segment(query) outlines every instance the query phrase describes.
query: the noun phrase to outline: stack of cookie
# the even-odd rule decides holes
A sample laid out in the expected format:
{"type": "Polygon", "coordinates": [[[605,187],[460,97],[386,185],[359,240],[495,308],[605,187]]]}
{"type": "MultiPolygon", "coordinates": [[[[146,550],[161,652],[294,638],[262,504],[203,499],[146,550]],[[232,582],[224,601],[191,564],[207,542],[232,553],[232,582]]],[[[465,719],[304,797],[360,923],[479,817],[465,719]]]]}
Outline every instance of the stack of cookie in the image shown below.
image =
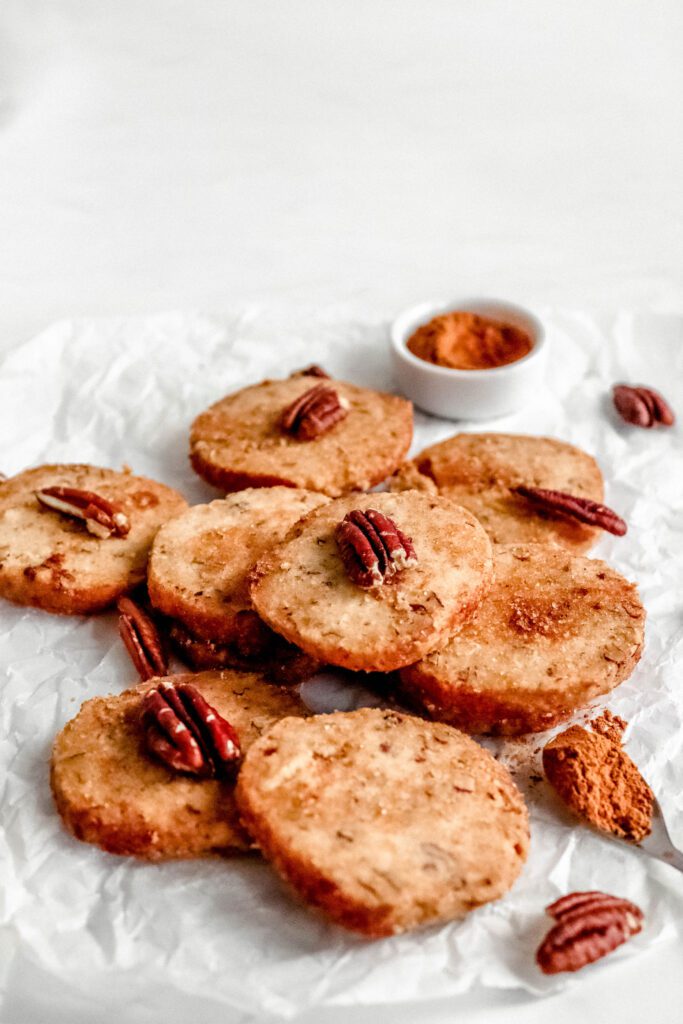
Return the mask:
{"type": "Polygon", "coordinates": [[[157,860],[259,849],[301,896],[339,923],[369,936],[388,935],[431,922],[455,918],[507,891],[523,867],[528,845],[527,809],[507,770],[464,732],[517,734],[549,728],[629,676],[642,650],[644,614],[634,586],[605,564],[584,556],[604,528],[623,533],[626,526],[603,504],[603,479],[592,457],[558,440],[502,435],[458,435],[404,463],[412,437],[412,407],[401,398],[330,379],[316,366],[279,381],[267,381],[226,397],[194,420],[190,442],[192,466],[228,496],[193,508],[164,485],[92,467],[41,467],[0,484],[0,591],[11,600],[69,614],[98,611],[147,581],[150,612],[126,598],[123,634],[145,681],[129,691],[87,702],[54,742],[51,784],[61,817],[73,835],[113,852],[157,860]],[[394,673],[396,698],[408,708],[311,716],[292,687],[323,664],[357,671],[394,673]],[[197,673],[166,676],[165,638],[197,673]],[[366,493],[389,477],[389,492],[366,493]]]}

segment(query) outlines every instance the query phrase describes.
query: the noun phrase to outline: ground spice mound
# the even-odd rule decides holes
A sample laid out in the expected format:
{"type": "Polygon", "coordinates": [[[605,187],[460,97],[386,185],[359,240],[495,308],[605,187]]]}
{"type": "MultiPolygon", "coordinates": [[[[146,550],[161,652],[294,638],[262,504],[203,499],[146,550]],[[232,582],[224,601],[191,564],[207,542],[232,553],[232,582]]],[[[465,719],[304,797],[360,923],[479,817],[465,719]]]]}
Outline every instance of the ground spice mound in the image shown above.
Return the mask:
{"type": "Polygon", "coordinates": [[[653,805],[653,794],[634,763],[622,749],[620,742],[622,720],[612,716],[606,720],[604,715],[597,720],[598,732],[590,732],[578,726],[572,726],[551,740],[543,750],[543,765],[547,779],[567,806],[577,815],[602,830],[635,842],[642,840],[650,833],[653,805]],[[603,728],[618,736],[616,741],[601,733],[603,728]]]}
{"type": "Polygon", "coordinates": [[[515,362],[528,354],[532,347],[532,340],[526,332],[509,324],[502,323],[473,313],[458,311],[438,316],[416,330],[407,343],[407,348],[417,357],[434,364],[454,369],[467,370],[489,369],[515,362]]]}

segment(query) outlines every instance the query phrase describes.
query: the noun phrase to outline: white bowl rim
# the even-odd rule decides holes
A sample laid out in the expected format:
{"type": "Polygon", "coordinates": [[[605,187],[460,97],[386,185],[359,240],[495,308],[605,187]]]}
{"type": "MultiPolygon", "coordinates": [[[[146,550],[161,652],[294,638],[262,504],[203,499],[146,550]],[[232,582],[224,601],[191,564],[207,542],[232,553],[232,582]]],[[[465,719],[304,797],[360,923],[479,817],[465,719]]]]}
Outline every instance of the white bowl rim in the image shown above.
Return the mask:
{"type": "MultiPolygon", "coordinates": [[[[524,364],[528,364],[538,357],[546,344],[545,332],[542,324],[536,315],[526,308],[501,298],[480,296],[454,300],[446,302],[422,302],[404,310],[395,317],[391,325],[391,342],[398,354],[408,363],[417,368],[445,379],[473,380],[513,371],[524,364]],[[476,313],[479,305],[494,308],[502,315],[507,311],[529,322],[533,329],[532,346],[531,351],[521,358],[513,362],[496,367],[467,370],[441,366],[420,358],[412,353],[407,347],[408,336],[405,327],[405,322],[410,321],[419,316],[425,315],[424,325],[434,317],[445,313],[459,311],[476,313]]],[[[413,327],[413,331],[423,323],[413,327]]]]}

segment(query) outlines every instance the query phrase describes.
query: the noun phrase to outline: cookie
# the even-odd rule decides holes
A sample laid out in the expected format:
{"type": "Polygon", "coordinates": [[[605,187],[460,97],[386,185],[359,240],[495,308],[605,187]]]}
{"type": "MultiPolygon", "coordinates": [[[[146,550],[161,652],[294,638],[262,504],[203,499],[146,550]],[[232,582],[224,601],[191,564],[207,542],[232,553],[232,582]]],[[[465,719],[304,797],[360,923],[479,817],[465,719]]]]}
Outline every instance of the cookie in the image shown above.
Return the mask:
{"type": "Polygon", "coordinates": [[[343,497],[310,513],[294,529],[288,539],[272,548],[257,564],[252,572],[251,597],[257,612],[275,631],[319,661],[355,670],[388,671],[413,662],[445,641],[455,628],[469,617],[488,589],[491,572],[491,549],[487,536],[472,514],[441,497],[408,492],[400,494],[381,493],[343,497]],[[392,519],[398,528],[412,539],[418,561],[381,584],[365,590],[349,577],[335,533],[347,513],[374,508],[392,519]]]}
{"type": "Polygon", "coordinates": [[[148,590],[152,605],[171,619],[170,634],[181,654],[196,668],[231,666],[281,670],[290,662],[293,676],[301,680],[318,666],[270,630],[253,611],[247,577],[254,564],[274,543],[282,540],[301,517],[329,500],[322,494],[284,487],[247,489],[208,504],[195,506],[162,527],[156,536],[149,559],[148,590]]]}
{"type": "Polygon", "coordinates": [[[527,856],[529,820],[523,800],[506,769],[478,744],[451,727],[386,710],[364,709],[297,720],[289,717],[276,724],[251,747],[242,766],[235,795],[244,823],[265,856],[306,902],[324,911],[337,923],[370,937],[387,936],[435,922],[459,918],[478,906],[502,896],[513,885],[527,856]]]}
{"type": "Polygon", "coordinates": [[[549,438],[491,433],[487,434],[459,434],[426,449],[413,460],[402,466],[389,484],[393,491],[412,489],[445,495],[471,511],[478,519],[495,544],[526,543],[556,543],[575,553],[586,552],[601,536],[601,529],[542,511],[509,489],[519,486],[556,490],[602,503],[604,490],[602,474],[595,460],[582,450],[565,442],[549,438]]]}
{"type": "MultiPolygon", "coordinates": [[[[55,739],[51,762],[51,785],[57,808],[66,828],[78,839],[94,844],[109,852],[154,860],[196,857],[249,850],[251,843],[239,822],[233,794],[234,782],[195,778],[174,772],[145,752],[140,718],[143,693],[159,685],[161,680],[156,679],[113,696],[89,699],[55,739]]],[[[264,731],[282,717],[308,713],[291,690],[277,688],[254,673],[210,672],[167,677],[172,682],[191,682],[209,703],[236,729],[243,754],[264,731]]]]}
{"type": "Polygon", "coordinates": [[[298,374],[283,380],[268,380],[225,397],[199,416],[191,426],[190,457],[194,470],[208,482],[227,491],[278,485],[303,488],[335,497],[348,491],[368,489],[392,474],[405,457],[411,443],[413,426],[412,404],[405,399],[340,381],[326,380],[304,374],[298,374]],[[300,439],[282,426],[283,413],[316,385],[336,391],[345,415],[324,432],[310,439],[300,439]]]}
{"type": "Polygon", "coordinates": [[[411,700],[433,718],[448,722],[471,733],[519,734],[547,729],[570,716],[576,708],[613,689],[631,674],[643,649],[645,613],[635,586],[602,561],[573,555],[560,548],[541,545],[502,545],[494,549],[494,583],[474,617],[443,648],[401,671],[402,687],[411,700]]]}
{"type": "Polygon", "coordinates": [[[44,465],[21,473],[0,483],[0,595],[20,605],[28,605],[63,614],[84,614],[102,610],[145,579],[149,549],[160,525],[186,508],[188,504],[179,493],[155,481],[123,472],[86,465],[44,465]],[[96,536],[87,529],[84,521],[45,506],[36,497],[36,492],[56,486],[91,492],[114,504],[123,513],[128,529],[124,536],[96,536]]]}

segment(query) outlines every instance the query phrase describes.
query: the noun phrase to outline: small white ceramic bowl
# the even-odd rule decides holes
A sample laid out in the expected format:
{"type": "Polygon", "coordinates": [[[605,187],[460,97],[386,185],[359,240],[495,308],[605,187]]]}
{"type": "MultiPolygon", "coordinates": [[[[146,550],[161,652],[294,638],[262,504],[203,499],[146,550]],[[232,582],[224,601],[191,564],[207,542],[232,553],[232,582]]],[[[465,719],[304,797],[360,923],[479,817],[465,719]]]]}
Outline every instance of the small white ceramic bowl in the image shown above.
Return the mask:
{"type": "Polygon", "coordinates": [[[400,390],[425,412],[448,419],[485,419],[502,416],[534,403],[543,388],[547,347],[543,327],[537,318],[527,310],[504,301],[482,298],[464,298],[446,303],[433,304],[425,303],[402,312],[394,321],[391,328],[391,347],[395,374],[400,390]],[[531,337],[533,346],[530,352],[520,360],[503,366],[480,370],[461,370],[438,366],[416,357],[405,345],[416,329],[436,316],[453,311],[467,311],[510,324],[526,331],[531,337]]]}

